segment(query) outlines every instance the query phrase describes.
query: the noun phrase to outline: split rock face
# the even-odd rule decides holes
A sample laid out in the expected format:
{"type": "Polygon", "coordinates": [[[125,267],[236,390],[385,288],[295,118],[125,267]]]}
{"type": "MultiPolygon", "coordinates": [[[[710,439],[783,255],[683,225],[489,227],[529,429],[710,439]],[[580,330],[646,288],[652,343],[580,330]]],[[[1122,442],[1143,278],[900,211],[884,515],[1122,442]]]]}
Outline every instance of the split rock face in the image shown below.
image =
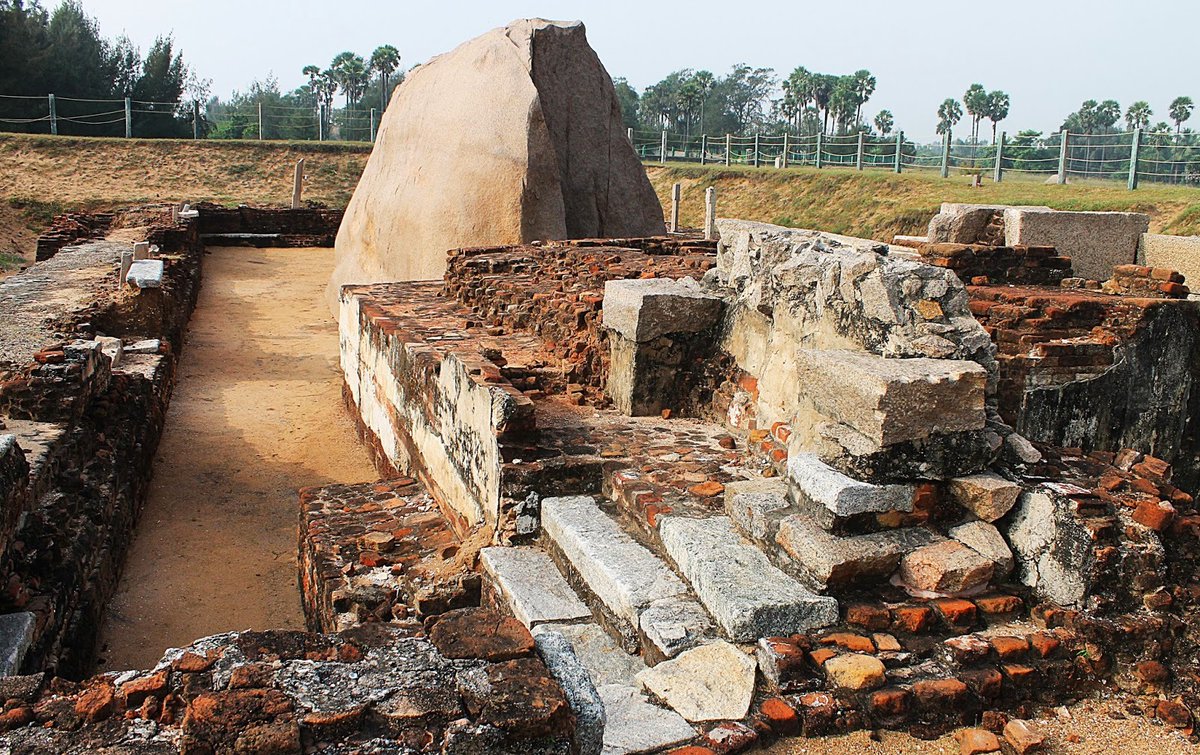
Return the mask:
{"type": "Polygon", "coordinates": [[[336,241],[336,267],[326,295],[335,312],[341,285],[441,278],[447,250],[469,246],[513,244],[548,239],[661,235],[665,231],[661,206],[626,135],[611,78],[587,42],[584,24],[524,19],[482,35],[410,72],[385,111],[374,149],[345,214],[336,241]]]}

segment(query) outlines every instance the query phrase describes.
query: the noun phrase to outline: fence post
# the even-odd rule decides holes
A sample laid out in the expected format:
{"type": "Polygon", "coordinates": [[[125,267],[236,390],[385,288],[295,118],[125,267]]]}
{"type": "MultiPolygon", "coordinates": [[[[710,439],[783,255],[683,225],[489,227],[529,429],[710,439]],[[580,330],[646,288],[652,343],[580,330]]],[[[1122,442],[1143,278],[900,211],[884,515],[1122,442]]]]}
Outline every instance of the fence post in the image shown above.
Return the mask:
{"type": "Polygon", "coordinates": [[[1068,130],[1063,129],[1061,133],[1061,138],[1059,164],[1057,178],[1057,183],[1061,185],[1067,183],[1067,161],[1069,134],[1068,130]]]}
{"type": "Polygon", "coordinates": [[[132,113],[131,98],[126,97],[124,101],[125,107],[125,134],[126,138],[132,138],[132,113]]]}
{"type": "Polygon", "coordinates": [[[660,164],[666,164],[666,155],[668,140],[667,130],[663,130],[661,134],[660,151],[660,164]]]}
{"type": "Polygon", "coordinates": [[[757,168],[760,163],[760,155],[759,151],[760,147],[760,138],[759,133],[756,132],[754,136],[753,155],[753,166],[757,168]]]}
{"type": "MultiPolygon", "coordinates": [[[[634,128],[627,128],[627,137],[631,145],[631,146],[635,146],[634,143],[634,128]]],[[[636,146],[635,151],[636,153],[636,146]]]]}
{"type": "Polygon", "coordinates": [[[861,171],[864,169],[865,133],[860,130],[858,134],[856,157],[856,170],[861,171]]]}
{"type": "Polygon", "coordinates": [[[789,135],[786,131],[783,136],[782,160],[781,167],[786,169],[788,166],[789,154],[789,135]]]}
{"type": "Polygon", "coordinates": [[[1006,132],[1000,132],[996,146],[994,170],[993,178],[995,183],[1002,182],[1002,170],[1003,153],[1006,137],[1006,132]]]}
{"type": "Polygon", "coordinates": [[[727,133],[725,136],[725,158],[724,162],[725,166],[731,166],[731,135],[727,133]]]}
{"type": "Polygon", "coordinates": [[[324,141],[324,128],[325,112],[324,103],[318,103],[318,141],[324,141]]]}
{"type": "Polygon", "coordinates": [[[823,160],[823,133],[819,131],[816,136],[815,167],[818,169],[822,168],[823,160]]]}
{"type": "Polygon", "coordinates": [[[677,182],[673,184],[671,194],[671,205],[669,229],[670,234],[678,232],[682,184],[677,182]]]}
{"type": "Polygon", "coordinates": [[[1142,128],[1136,128],[1133,133],[1131,146],[1130,165],[1127,186],[1130,191],[1137,189],[1138,185],[1138,163],[1142,128]]]}
{"type": "Polygon", "coordinates": [[[200,105],[199,100],[193,100],[193,139],[198,141],[200,134],[200,105]]]}
{"type": "Polygon", "coordinates": [[[902,156],[903,132],[897,132],[896,146],[894,158],[894,172],[898,174],[902,172],[902,156]]]}
{"type": "Polygon", "coordinates": [[[257,106],[258,114],[258,140],[263,140],[263,109],[262,104],[260,101],[257,106]]]}
{"type": "Polygon", "coordinates": [[[705,228],[704,235],[706,240],[714,240],[716,236],[716,191],[715,187],[707,187],[705,194],[705,228]]]}
{"type": "Polygon", "coordinates": [[[943,136],[943,147],[941,159],[941,167],[940,174],[942,179],[949,178],[949,164],[951,145],[951,130],[947,129],[943,136]]]}
{"type": "Polygon", "coordinates": [[[703,134],[701,138],[700,163],[702,166],[706,164],[707,150],[707,135],[703,134]]]}
{"type": "Polygon", "coordinates": [[[53,94],[48,94],[48,99],[51,135],[57,135],[58,133],[55,95],[53,94]]]}
{"type": "Polygon", "coordinates": [[[297,161],[295,167],[292,200],[292,209],[299,209],[301,205],[304,173],[304,157],[297,161]]]}
{"type": "Polygon", "coordinates": [[[370,108],[370,139],[371,143],[374,143],[376,139],[376,108],[370,108]]]}

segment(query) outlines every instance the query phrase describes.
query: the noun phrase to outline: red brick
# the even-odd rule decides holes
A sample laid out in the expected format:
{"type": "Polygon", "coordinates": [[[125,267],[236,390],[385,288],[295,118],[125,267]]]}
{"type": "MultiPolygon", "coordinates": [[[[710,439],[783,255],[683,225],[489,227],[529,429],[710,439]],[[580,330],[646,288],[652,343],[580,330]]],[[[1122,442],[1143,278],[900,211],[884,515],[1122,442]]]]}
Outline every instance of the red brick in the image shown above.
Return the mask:
{"type": "Polygon", "coordinates": [[[1029,640],[1023,637],[1001,636],[991,637],[990,642],[1000,659],[1004,661],[1020,660],[1028,651],[1030,647],[1029,640]]]}
{"type": "Polygon", "coordinates": [[[912,695],[909,691],[901,688],[884,688],[871,693],[868,702],[868,710],[874,716],[881,719],[896,718],[902,718],[906,716],[911,706],[912,695]]]}
{"type": "Polygon", "coordinates": [[[772,730],[781,736],[791,736],[799,733],[801,726],[801,722],[797,711],[785,699],[778,697],[772,697],[763,701],[760,710],[767,721],[772,730]]]}
{"type": "Polygon", "coordinates": [[[977,617],[977,610],[975,604],[968,600],[951,598],[934,600],[934,605],[941,617],[950,625],[958,628],[969,627],[975,624],[977,617]]]}
{"type": "Polygon", "coordinates": [[[895,629],[913,634],[923,633],[929,626],[933,615],[932,610],[926,606],[901,606],[891,609],[892,625],[895,629]]]}
{"type": "Polygon", "coordinates": [[[881,631],[889,628],[891,620],[888,610],[881,606],[860,603],[848,606],[846,610],[845,623],[859,626],[872,631],[881,631]]]}

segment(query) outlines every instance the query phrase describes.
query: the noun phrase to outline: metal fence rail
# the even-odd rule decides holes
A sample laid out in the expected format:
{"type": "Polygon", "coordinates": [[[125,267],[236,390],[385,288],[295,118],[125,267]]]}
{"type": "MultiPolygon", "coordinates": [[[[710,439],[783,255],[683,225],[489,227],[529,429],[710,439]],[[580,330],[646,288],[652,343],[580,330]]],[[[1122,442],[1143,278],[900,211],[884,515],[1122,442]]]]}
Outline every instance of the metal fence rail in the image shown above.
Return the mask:
{"type": "MultiPolygon", "coordinates": [[[[956,143],[948,131],[938,143],[915,143],[899,131],[895,135],[775,133],[700,135],[628,130],[628,136],[639,157],[646,162],[689,162],[712,165],[788,168],[799,166],[853,169],[938,171],[943,178],[965,174],[1002,181],[1006,174],[1042,176],[1062,184],[1074,178],[1122,181],[1133,190],[1141,180],[1200,186],[1200,137],[1190,134],[1172,134],[1142,130],[1091,134],[1063,132],[1035,139],[1020,135],[1010,141],[1002,131],[991,144],[977,140],[956,143]]],[[[309,107],[259,104],[202,106],[200,102],[154,102],[125,99],[92,99],[50,96],[0,95],[0,130],[84,136],[159,137],[163,136],[217,139],[375,141],[380,113],[376,108],[331,108],[326,101],[309,107]]]]}
{"type": "Polygon", "coordinates": [[[1137,130],[1102,134],[1080,134],[1064,131],[1035,141],[1023,136],[1010,142],[1005,132],[998,133],[994,144],[978,141],[955,143],[949,131],[936,143],[914,143],[898,132],[894,138],[862,134],[825,135],[821,134],[685,135],[631,130],[627,134],[639,157],[646,162],[690,162],[713,165],[785,168],[803,166],[819,168],[885,169],[898,173],[908,170],[937,170],[944,179],[954,175],[976,175],[1000,182],[1007,173],[1045,176],[1050,181],[1067,184],[1072,178],[1122,181],[1133,190],[1141,180],[1200,186],[1200,143],[1192,143],[1195,137],[1137,130]]]}

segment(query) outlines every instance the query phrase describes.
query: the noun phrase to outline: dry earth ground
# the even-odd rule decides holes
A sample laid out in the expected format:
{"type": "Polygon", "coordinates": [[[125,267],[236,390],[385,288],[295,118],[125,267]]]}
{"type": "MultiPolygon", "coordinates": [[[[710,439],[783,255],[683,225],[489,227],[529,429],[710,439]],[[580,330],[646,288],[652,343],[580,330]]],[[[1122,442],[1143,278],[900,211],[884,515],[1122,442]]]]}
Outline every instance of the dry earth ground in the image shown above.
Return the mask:
{"type": "Polygon", "coordinates": [[[116,595],[109,605],[101,640],[102,670],[152,667],[168,647],[180,647],[209,634],[238,629],[305,628],[297,586],[298,489],[305,486],[378,479],[342,404],[337,329],[321,296],[332,269],[332,250],[216,248],[204,257],[204,279],[198,305],[189,328],[163,436],[155,461],[149,496],[116,595]]]}

